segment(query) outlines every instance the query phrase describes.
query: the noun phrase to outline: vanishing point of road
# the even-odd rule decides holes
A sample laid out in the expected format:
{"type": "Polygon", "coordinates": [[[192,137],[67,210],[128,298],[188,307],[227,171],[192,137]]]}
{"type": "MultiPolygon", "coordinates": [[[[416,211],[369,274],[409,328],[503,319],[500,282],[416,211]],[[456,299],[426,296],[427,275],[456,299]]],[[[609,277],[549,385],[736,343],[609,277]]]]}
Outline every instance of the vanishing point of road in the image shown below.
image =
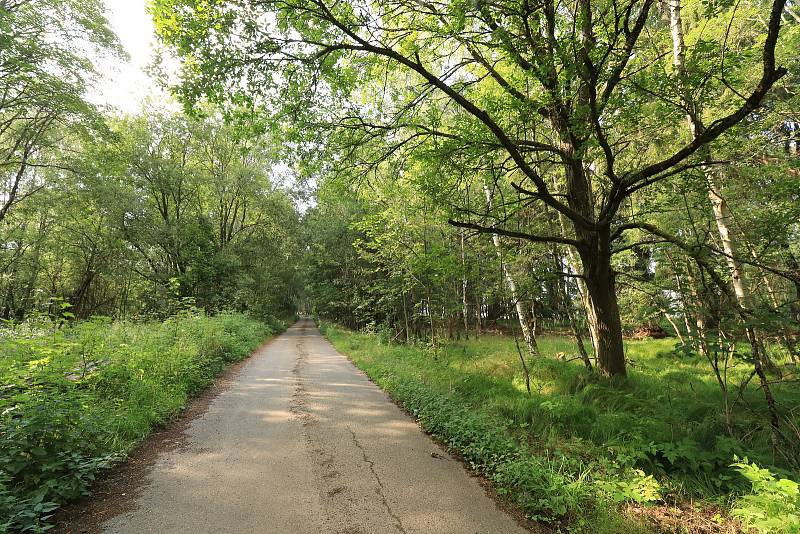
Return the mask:
{"type": "Polygon", "coordinates": [[[501,534],[526,532],[485,493],[483,487],[418,428],[417,424],[321,336],[311,320],[302,320],[261,349],[244,366],[227,389],[214,399],[203,415],[191,421],[186,430],[186,447],[161,453],[147,473],[130,511],[107,520],[101,527],[105,533],[270,533],[283,534],[326,533],[357,534],[362,533],[501,534]]]}

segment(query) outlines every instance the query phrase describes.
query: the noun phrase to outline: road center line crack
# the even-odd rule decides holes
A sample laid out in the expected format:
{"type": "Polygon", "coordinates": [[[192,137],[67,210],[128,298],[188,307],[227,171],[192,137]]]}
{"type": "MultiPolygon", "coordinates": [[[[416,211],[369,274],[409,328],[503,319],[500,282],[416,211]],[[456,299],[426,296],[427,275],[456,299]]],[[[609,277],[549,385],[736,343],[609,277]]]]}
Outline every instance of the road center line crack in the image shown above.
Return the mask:
{"type": "Polygon", "coordinates": [[[358,449],[362,452],[363,460],[368,466],[378,486],[376,492],[380,497],[385,508],[390,516],[394,519],[395,523],[394,525],[397,530],[403,534],[407,534],[399,517],[392,509],[388,502],[384,493],[384,487],[382,482],[375,469],[374,462],[368,457],[365,449],[358,440],[354,431],[348,425],[348,429],[351,434],[353,442],[358,449]]]}

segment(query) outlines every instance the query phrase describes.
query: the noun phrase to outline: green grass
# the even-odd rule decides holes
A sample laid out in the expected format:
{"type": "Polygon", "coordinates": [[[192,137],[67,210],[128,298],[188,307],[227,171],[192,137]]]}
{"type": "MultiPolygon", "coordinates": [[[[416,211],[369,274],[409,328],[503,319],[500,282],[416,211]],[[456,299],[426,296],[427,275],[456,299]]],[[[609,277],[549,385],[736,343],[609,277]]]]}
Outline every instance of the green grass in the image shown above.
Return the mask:
{"type": "Polygon", "coordinates": [[[265,339],[284,326],[278,323],[268,325],[237,314],[222,314],[214,317],[185,313],[161,323],[135,323],[98,318],[69,326],[48,320],[34,321],[0,330],[0,531],[40,531],[48,528],[46,518],[61,504],[87,494],[97,473],[122,458],[157,426],[172,418],[232,362],[244,359],[265,339]]]}
{"type": "MultiPolygon", "coordinates": [[[[675,351],[675,340],[627,341],[626,351],[632,363],[628,380],[613,383],[587,373],[580,362],[554,359],[559,352],[570,357],[576,352],[570,338],[545,335],[537,339],[544,358],[529,361],[532,392],[528,397],[514,339],[497,335],[446,344],[435,352],[426,347],[384,344],[374,335],[351,332],[323,324],[329,340],[407,407],[433,434],[463,455],[472,466],[490,476],[530,517],[589,532],[627,532],[644,528],[635,521],[624,519],[617,511],[624,501],[642,504],[696,500],[727,507],[735,494],[748,491],[749,481],[730,468],[736,454],[768,466],[781,461],[773,458],[761,393],[753,386],[745,394],[744,408],[737,411],[730,436],[725,422],[721,392],[706,360],[675,351]]],[[[775,395],[783,406],[800,406],[800,391],[789,385],[776,386],[775,395]]],[[[732,385],[748,374],[751,367],[746,361],[737,359],[729,373],[732,385]]],[[[782,475],[797,478],[797,473],[782,471],[782,475]]]]}

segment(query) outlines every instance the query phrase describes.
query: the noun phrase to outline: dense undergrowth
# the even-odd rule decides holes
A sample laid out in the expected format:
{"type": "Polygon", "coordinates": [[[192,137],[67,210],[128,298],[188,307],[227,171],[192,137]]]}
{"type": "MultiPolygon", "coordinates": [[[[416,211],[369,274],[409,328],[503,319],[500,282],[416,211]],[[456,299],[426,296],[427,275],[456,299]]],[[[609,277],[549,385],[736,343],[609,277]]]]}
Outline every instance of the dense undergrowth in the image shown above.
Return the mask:
{"type": "MultiPolygon", "coordinates": [[[[620,512],[627,502],[640,509],[651,505],[681,507],[704,518],[714,531],[736,532],[742,524],[766,532],[800,532],[800,501],[795,472],[789,471],[773,455],[759,391],[753,388],[745,392],[745,407],[736,416],[730,433],[723,416],[721,395],[705,360],[687,354],[677,358],[672,340],[631,341],[626,344],[633,368],[627,381],[614,383],[587,374],[580,364],[547,357],[530,362],[532,394],[527,394],[513,339],[497,336],[447,344],[434,352],[429,347],[388,344],[380,335],[350,332],[330,325],[322,325],[329,340],[418,418],[425,428],[489,478],[532,519],[552,523],[557,529],[587,532],[642,532],[676,528],[620,512]]],[[[574,352],[569,339],[546,335],[538,340],[543,355],[574,352]]],[[[800,391],[783,384],[774,391],[783,406],[800,406],[800,391]]],[[[734,377],[748,373],[748,364],[742,360],[730,370],[734,377]]],[[[678,528],[686,532],[696,531],[688,518],[678,528]]]]}
{"type": "Polygon", "coordinates": [[[69,325],[42,318],[0,330],[0,520],[0,532],[47,530],[47,519],[59,505],[87,494],[97,473],[123,457],[157,425],[175,416],[191,398],[203,390],[229,363],[244,359],[267,337],[285,327],[280,321],[260,322],[239,314],[222,314],[211,317],[187,311],[161,322],[136,323],[97,318],[69,325]]]}

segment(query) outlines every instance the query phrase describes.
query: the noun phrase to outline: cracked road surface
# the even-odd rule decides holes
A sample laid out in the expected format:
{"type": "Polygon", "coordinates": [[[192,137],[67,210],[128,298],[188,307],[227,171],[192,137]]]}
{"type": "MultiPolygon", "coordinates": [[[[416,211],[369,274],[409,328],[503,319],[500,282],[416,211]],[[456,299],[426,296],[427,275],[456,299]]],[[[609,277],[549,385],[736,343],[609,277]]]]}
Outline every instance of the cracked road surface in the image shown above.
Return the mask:
{"type": "Polygon", "coordinates": [[[132,511],[105,521],[102,531],[110,533],[345,533],[526,533],[487,496],[477,480],[469,476],[460,464],[445,454],[363,374],[325,340],[310,320],[302,320],[251,358],[229,388],[214,399],[206,412],[187,426],[185,447],[160,454],[137,493],[132,511]]]}

